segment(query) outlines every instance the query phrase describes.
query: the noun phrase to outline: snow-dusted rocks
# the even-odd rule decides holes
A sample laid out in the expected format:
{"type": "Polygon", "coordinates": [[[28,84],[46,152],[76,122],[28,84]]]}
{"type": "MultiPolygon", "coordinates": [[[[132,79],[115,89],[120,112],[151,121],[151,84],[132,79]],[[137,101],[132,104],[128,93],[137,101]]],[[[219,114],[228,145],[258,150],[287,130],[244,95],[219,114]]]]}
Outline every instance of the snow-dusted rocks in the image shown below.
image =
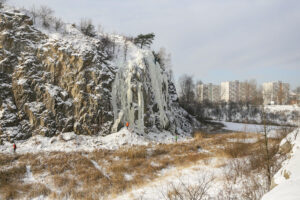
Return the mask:
{"type": "Polygon", "coordinates": [[[69,24],[64,24],[64,31],[56,31],[52,28],[44,30],[36,22],[35,26],[30,18],[17,10],[0,10],[0,137],[5,140],[20,139],[25,139],[33,135],[40,134],[47,136],[52,136],[66,132],[72,132],[76,134],[97,135],[106,135],[120,130],[126,122],[130,122],[130,129],[135,132],[142,133],[154,132],[166,130],[181,134],[191,132],[193,125],[196,121],[180,108],[177,101],[176,90],[165,69],[155,62],[151,50],[140,49],[122,36],[100,34],[92,38],[85,36],[73,26],[69,24]]]}

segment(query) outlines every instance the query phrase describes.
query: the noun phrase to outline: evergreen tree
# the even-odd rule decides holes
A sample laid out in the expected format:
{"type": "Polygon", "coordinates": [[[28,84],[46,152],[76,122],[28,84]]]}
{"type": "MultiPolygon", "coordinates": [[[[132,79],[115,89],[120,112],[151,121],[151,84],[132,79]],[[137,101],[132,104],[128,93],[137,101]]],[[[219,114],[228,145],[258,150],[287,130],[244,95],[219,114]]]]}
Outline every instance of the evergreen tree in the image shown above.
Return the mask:
{"type": "Polygon", "coordinates": [[[150,47],[150,46],[153,42],[155,35],[154,33],[150,33],[148,34],[139,34],[135,39],[134,37],[134,42],[136,45],[140,45],[141,49],[142,48],[145,46],[150,47]]]}

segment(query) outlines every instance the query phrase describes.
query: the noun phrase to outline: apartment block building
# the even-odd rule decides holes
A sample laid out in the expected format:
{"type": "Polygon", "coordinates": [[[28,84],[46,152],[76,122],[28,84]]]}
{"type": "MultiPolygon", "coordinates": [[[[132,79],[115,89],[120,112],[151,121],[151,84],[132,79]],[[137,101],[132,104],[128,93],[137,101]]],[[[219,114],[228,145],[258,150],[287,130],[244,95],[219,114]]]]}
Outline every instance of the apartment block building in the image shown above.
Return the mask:
{"type": "Polygon", "coordinates": [[[222,101],[229,102],[238,102],[239,100],[240,89],[239,84],[240,86],[239,81],[229,81],[225,82],[222,82],[221,85],[220,94],[220,98],[222,101]]]}
{"type": "Polygon", "coordinates": [[[263,102],[265,105],[269,104],[273,104],[280,105],[287,104],[289,100],[289,91],[290,87],[288,83],[284,83],[280,81],[276,82],[269,82],[263,83],[262,87],[263,89],[263,102]]]}
{"type": "Polygon", "coordinates": [[[210,102],[219,102],[220,100],[220,86],[218,85],[214,85],[211,83],[207,84],[203,84],[197,85],[197,89],[198,97],[199,102],[209,101],[210,102]]]}

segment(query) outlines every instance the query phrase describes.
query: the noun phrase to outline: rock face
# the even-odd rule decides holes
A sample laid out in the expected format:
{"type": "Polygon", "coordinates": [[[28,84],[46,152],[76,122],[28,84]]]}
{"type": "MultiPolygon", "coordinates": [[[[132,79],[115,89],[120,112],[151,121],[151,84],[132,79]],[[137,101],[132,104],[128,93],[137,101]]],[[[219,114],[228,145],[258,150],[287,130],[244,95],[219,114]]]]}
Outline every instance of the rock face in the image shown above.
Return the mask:
{"type": "Polygon", "coordinates": [[[151,51],[140,49],[122,36],[104,35],[98,35],[92,38],[82,35],[75,27],[65,24],[63,32],[47,32],[38,30],[29,17],[17,11],[0,11],[0,138],[5,139],[25,139],[35,134],[41,134],[47,136],[52,136],[60,133],[73,131],[77,134],[104,135],[117,131],[124,126],[125,122],[129,122],[132,129],[137,132],[143,132],[168,130],[173,132],[184,133],[191,132],[194,121],[184,110],[179,107],[177,100],[176,90],[166,71],[155,61],[151,51]]]}

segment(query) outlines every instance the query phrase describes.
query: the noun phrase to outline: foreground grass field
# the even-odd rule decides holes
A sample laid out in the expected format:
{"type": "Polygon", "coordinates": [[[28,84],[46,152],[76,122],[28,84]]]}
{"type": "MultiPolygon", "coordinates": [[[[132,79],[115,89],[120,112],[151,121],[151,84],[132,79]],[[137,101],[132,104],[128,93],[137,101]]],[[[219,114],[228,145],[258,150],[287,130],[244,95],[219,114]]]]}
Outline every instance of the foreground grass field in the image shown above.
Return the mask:
{"type": "MultiPolygon", "coordinates": [[[[36,154],[0,154],[0,189],[1,199],[25,199],[39,197],[54,199],[112,199],[125,192],[129,192],[134,188],[142,187],[165,175],[160,172],[173,168],[183,168],[199,164],[200,163],[207,165],[212,158],[220,161],[208,167],[229,169],[230,173],[224,172],[223,176],[215,177],[220,181],[227,182],[227,185],[234,184],[238,178],[249,179],[249,188],[245,189],[245,198],[254,199],[258,198],[265,192],[266,188],[262,183],[255,180],[251,180],[251,173],[259,174],[264,177],[266,166],[266,156],[264,146],[264,140],[261,134],[249,133],[231,133],[209,134],[197,132],[191,140],[184,142],[168,144],[152,144],[145,146],[125,146],[116,150],[107,150],[101,149],[91,152],[43,152],[36,154]]],[[[282,131],[281,137],[269,139],[269,149],[271,156],[272,174],[279,168],[278,160],[283,160],[283,156],[278,153],[279,144],[281,140],[287,133],[282,131]]],[[[173,187],[167,192],[166,199],[176,199],[176,195],[179,195],[180,189],[173,187]]],[[[221,199],[229,199],[232,188],[225,188],[217,197],[221,199]]]]}

